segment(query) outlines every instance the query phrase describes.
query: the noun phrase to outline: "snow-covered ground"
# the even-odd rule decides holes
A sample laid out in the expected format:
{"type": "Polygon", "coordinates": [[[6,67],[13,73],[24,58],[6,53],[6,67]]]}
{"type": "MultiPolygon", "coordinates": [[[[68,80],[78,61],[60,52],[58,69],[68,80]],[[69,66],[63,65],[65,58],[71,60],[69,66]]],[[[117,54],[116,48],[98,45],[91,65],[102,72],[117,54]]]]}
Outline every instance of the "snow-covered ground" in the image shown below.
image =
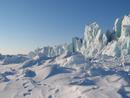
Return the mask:
{"type": "Polygon", "coordinates": [[[79,38],[73,38],[72,43],[69,44],[59,45],[53,47],[49,46],[41,48],[35,49],[37,50],[31,52],[27,55],[0,55],[0,98],[130,98],[130,15],[124,17],[121,19],[117,19],[114,26],[114,30],[109,32],[103,32],[98,24],[95,22],[86,26],[83,39],[79,38]]]}
{"type": "MultiPolygon", "coordinates": [[[[125,67],[121,66],[120,63],[120,59],[106,56],[92,59],[87,59],[81,58],[81,54],[77,53],[67,57],[61,56],[51,59],[49,59],[45,61],[40,65],[36,65],[23,67],[25,65],[23,64],[18,64],[0,65],[0,98],[96,98],[129,98],[130,96],[130,65],[129,67],[130,62],[126,62],[125,67]],[[81,62],[80,62],[76,59],[80,59],[81,62]]],[[[130,57],[126,57],[126,59],[130,59],[130,57]]]]}

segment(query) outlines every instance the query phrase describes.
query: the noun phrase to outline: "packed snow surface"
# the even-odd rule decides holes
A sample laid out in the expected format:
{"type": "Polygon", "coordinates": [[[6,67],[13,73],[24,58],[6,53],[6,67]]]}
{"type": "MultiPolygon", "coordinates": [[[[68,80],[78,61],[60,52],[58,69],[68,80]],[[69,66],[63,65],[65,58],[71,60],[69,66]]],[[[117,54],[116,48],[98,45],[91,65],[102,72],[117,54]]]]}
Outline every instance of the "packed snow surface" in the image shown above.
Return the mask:
{"type": "MultiPolygon", "coordinates": [[[[21,64],[18,64],[0,65],[0,98],[68,98],[100,98],[129,98],[130,96],[130,65],[129,67],[130,62],[126,62],[124,67],[123,68],[120,62],[120,59],[107,56],[103,56],[93,59],[86,59],[82,57],[82,54],[77,53],[75,54],[71,54],[69,57],[61,56],[51,59],[49,59],[45,61],[40,65],[35,65],[27,67],[22,67],[25,65],[21,64]]],[[[126,59],[129,59],[130,57],[127,56],[126,59]]]]}

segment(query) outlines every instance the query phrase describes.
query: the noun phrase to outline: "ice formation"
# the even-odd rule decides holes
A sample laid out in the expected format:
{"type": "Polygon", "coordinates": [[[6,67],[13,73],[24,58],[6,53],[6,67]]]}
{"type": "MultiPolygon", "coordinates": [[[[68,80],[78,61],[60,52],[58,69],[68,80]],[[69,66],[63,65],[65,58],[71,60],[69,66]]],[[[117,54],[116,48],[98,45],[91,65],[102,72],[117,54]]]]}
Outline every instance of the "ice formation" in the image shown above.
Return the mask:
{"type": "Polygon", "coordinates": [[[44,57],[42,56],[50,58],[48,57],[54,57],[62,54],[70,50],[68,48],[68,45],[65,44],[63,45],[58,45],[51,47],[52,46],[48,46],[41,48],[36,49],[33,53],[33,51],[29,53],[30,58],[31,57],[40,56],[44,57]]]}
{"type": "Polygon", "coordinates": [[[120,57],[120,56],[126,54],[124,55],[130,54],[130,15],[126,16],[125,16],[122,18],[121,19],[119,18],[116,19],[114,24],[113,31],[111,31],[103,32],[99,25],[95,22],[89,24],[85,27],[84,36],[83,38],[74,37],[72,40],[72,43],[68,44],[61,45],[57,45],[53,47],[51,47],[49,46],[37,49],[33,52],[29,52],[31,53],[28,55],[35,57],[35,56],[39,56],[41,55],[45,57],[53,57],[69,52],[79,52],[86,56],[87,57],[93,57],[96,55],[102,54],[103,55],[113,56],[120,57]]]}
{"type": "Polygon", "coordinates": [[[106,49],[104,49],[103,54],[106,54],[110,56],[116,56],[121,57],[119,56],[130,54],[130,15],[126,16],[125,15],[122,19],[118,19],[115,21],[114,30],[115,34],[117,39],[112,41],[108,46],[107,44],[106,49]]]}
{"type": "Polygon", "coordinates": [[[83,41],[81,38],[75,37],[72,39],[72,50],[73,52],[80,51],[81,47],[82,47],[83,41]]]}
{"type": "Polygon", "coordinates": [[[85,54],[85,56],[90,57],[94,56],[96,54],[102,49],[103,49],[104,45],[105,47],[107,43],[107,39],[108,41],[106,34],[102,32],[101,27],[100,29],[99,25],[95,22],[91,24],[86,26],[85,29],[83,43],[83,45],[81,49],[81,53],[85,54]]]}

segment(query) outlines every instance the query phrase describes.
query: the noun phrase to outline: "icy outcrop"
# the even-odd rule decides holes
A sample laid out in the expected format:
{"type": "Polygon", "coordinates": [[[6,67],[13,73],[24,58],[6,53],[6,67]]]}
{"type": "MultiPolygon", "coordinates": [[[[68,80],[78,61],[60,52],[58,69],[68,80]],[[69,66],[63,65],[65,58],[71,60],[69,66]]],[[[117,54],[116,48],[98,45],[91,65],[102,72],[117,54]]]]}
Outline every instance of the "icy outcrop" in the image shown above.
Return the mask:
{"type": "Polygon", "coordinates": [[[114,29],[117,40],[118,41],[114,41],[108,45],[107,46],[103,51],[102,54],[106,54],[110,56],[119,56],[117,57],[125,55],[130,54],[130,15],[127,16],[124,16],[123,19],[117,19],[115,22],[114,29]]]}
{"type": "Polygon", "coordinates": [[[106,34],[102,32],[101,27],[100,29],[99,25],[95,22],[91,24],[86,26],[85,29],[84,36],[83,45],[81,51],[81,52],[87,56],[88,57],[94,56],[94,55],[100,51],[101,51],[101,49],[105,46],[106,46],[108,40],[106,34]]]}
{"type": "Polygon", "coordinates": [[[83,39],[76,37],[75,36],[72,40],[72,43],[67,45],[59,45],[52,47],[49,46],[37,49],[33,52],[29,52],[31,53],[29,55],[33,58],[42,58],[40,57],[49,58],[55,57],[61,55],[65,53],[79,52],[86,56],[87,57],[92,57],[96,55],[103,54],[111,56],[118,56],[118,57],[122,55],[122,54],[130,54],[130,15],[126,16],[122,17],[124,18],[117,18],[114,24],[113,31],[102,32],[102,31],[99,25],[95,22],[90,24],[85,27],[85,31],[84,34],[83,39]],[[125,53],[124,52],[125,50],[125,53]]]}
{"type": "Polygon", "coordinates": [[[123,21],[122,19],[121,31],[121,35],[119,39],[118,40],[119,45],[120,43],[121,49],[121,54],[124,54],[122,55],[126,54],[125,55],[130,54],[130,15],[128,16],[124,16],[123,21]],[[125,50],[126,53],[124,53],[125,50]]]}
{"type": "Polygon", "coordinates": [[[105,48],[102,53],[103,54],[105,54],[109,56],[114,56],[118,57],[121,56],[121,48],[119,43],[117,42],[119,41],[114,41],[110,43],[105,47],[105,48]]]}
{"type": "Polygon", "coordinates": [[[73,37],[75,38],[72,38],[72,46],[73,50],[72,48],[73,52],[80,51],[80,48],[81,50],[83,40],[77,37],[73,37]]]}
{"type": "Polygon", "coordinates": [[[41,64],[43,60],[51,59],[64,54],[68,55],[73,53],[76,52],[82,53],[84,57],[92,57],[100,54],[112,56],[118,56],[118,57],[124,54],[126,54],[124,55],[130,54],[130,15],[126,16],[122,17],[124,18],[117,18],[114,24],[113,31],[111,31],[103,32],[100,27],[96,22],[90,24],[85,27],[84,35],[83,38],[74,37],[72,40],[73,41],[69,44],[67,44],[52,46],[48,46],[41,48],[36,49],[36,50],[29,53],[26,57],[22,55],[1,55],[0,53],[0,64],[9,64],[14,63],[12,64],[19,63],[23,63],[24,61],[25,67],[26,66],[29,66],[37,64],[41,64]]]}
{"type": "Polygon", "coordinates": [[[68,68],[72,68],[76,69],[76,71],[80,72],[84,71],[90,67],[91,65],[91,63],[89,59],[88,58],[84,58],[86,57],[82,54],[80,53],[76,53],[66,58],[66,62],[64,62],[63,66],[68,68]]]}
{"type": "Polygon", "coordinates": [[[68,57],[66,61],[64,66],[65,66],[69,65],[67,66],[75,64],[75,65],[78,64],[76,65],[85,63],[86,60],[84,56],[80,53],[75,53],[77,54],[74,54],[68,57]]]}
{"type": "Polygon", "coordinates": [[[113,28],[115,33],[116,33],[116,36],[118,39],[121,35],[121,29],[122,19],[117,18],[115,21],[114,26],[113,28]]]}
{"type": "MultiPolygon", "coordinates": [[[[55,57],[66,53],[79,52],[86,56],[86,57],[90,57],[93,56],[101,50],[108,42],[108,38],[105,32],[104,34],[101,29],[97,23],[95,22],[91,24],[86,26],[85,28],[84,37],[83,39],[76,37],[75,36],[72,40],[72,43],[71,44],[57,45],[53,47],[49,46],[41,48],[36,49],[34,52],[30,52],[29,55],[29,56],[33,58],[37,58],[38,56],[38,58],[42,56],[42,57],[49,58],[55,57]]],[[[109,40],[111,39],[113,38],[109,38],[109,40]]]]}
{"type": "MultiPolygon", "coordinates": [[[[92,57],[96,55],[100,54],[119,57],[125,55],[130,54],[130,15],[126,16],[125,16],[122,18],[121,19],[117,18],[114,25],[113,32],[108,31],[105,33],[103,33],[99,25],[95,22],[86,26],[85,28],[84,37],[82,44],[82,46],[81,48],[79,47],[75,47],[74,49],[81,52],[81,53],[87,57],[92,57]]],[[[78,44],[79,40],[78,39],[74,39],[77,41],[75,46],[77,45],[79,45],[79,46],[81,46],[81,42],[80,45],[78,44]]]]}
{"type": "Polygon", "coordinates": [[[68,51],[69,51],[69,48],[67,44],[63,44],[65,45],[57,45],[53,47],[49,46],[48,46],[41,48],[36,49],[34,52],[30,52],[29,55],[30,57],[34,58],[36,56],[40,56],[41,58],[41,56],[45,58],[49,58],[58,56],[59,55],[63,54],[68,51]]]}
{"type": "Polygon", "coordinates": [[[130,35],[130,15],[126,16],[125,15],[122,21],[121,30],[121,37],[129,37],[130,35]]]}
{"type": "Polygon", "coordinates": [[[124,38],[128,36],[129,36],[130,28],[130,15],[126,16],[124,16],[124,17],[120,19],[121,18],[118,18],[115,20],[114,29],[115,32],[117,37],[120,38],[124,38]]]}

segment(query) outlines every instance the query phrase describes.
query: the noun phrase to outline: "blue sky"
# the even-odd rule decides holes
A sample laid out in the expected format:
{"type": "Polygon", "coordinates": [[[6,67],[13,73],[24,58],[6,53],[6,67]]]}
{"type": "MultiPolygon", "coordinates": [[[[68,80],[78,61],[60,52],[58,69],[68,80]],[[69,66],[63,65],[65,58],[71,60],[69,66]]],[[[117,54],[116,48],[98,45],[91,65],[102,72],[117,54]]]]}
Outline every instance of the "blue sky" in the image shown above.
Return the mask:
{"type": "Polygon", "coordinates": [[[130,0],[0,0],[0,53],[7,54],[26,53],[31,50],[33,50],[38,47],[41,47],[46,45],[50,45],[61,44],[66,42],[70,42],[72,37],[77,36],[82,37],[83,35],[85,25],[91,22],[96,21],[102,27],[104,31],[108,29],[112,29],[113,23],[114,25],[114,21],[117,17],[121,17],[126,14],[130,13],[130,0]]]}

